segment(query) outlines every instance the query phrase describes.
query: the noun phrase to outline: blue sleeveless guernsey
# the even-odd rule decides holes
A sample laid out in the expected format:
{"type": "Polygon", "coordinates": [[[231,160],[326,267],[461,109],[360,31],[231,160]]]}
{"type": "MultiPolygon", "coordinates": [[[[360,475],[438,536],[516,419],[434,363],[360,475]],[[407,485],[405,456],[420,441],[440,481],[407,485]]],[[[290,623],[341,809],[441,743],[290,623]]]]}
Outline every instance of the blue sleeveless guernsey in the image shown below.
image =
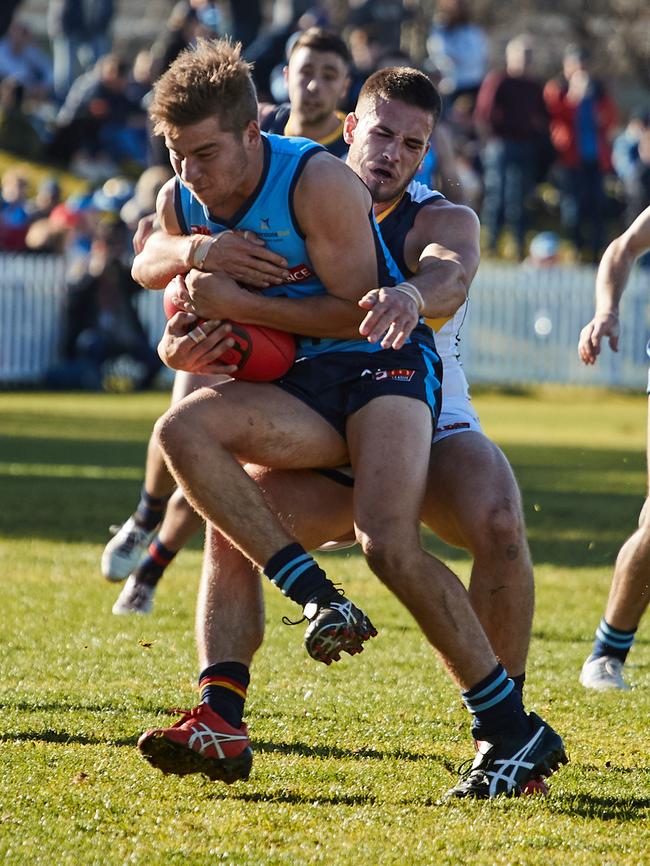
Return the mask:
{"type": "MultiPolygon", "coordinates": [[[[314,154],[324,152],[324,148],[308,139],[262,134],[264,154],[262,175],[255,191],[236,213],[227,220],[211,214],[177,178],[174,207],[182,233],[218,234],[228,229],[251,230],[263,239],[268,249],[282,256],[287,260],[291,278],[286,284],[262,290],[264,294],[272,296],[302,297],[326,294],[325,288],[314,272],[307,251],[305,241],[293,208],[293,196],[296,185],[306,163],[314,154]]],[[[365,340],[320,339],[298,336],[298,357],[309,357],[331,351],[360,351],[372,353],[381,349],[380,343],[372,344],[365,340]]],[[[392,285],[404,279],[383,242],[371,210],[368,216],[374,237],[378,266],[376,285],[369,288],[392,285]]]]}

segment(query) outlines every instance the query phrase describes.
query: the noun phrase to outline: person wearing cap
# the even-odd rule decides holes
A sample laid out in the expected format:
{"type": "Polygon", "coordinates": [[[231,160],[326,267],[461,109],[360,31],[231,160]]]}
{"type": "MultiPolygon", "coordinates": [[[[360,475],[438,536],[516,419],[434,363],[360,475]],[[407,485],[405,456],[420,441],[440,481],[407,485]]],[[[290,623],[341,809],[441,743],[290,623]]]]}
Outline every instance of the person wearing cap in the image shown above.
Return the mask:
{"type": "Polygon", "coordinates": [[[564,52],[562,76],[545,84],[544,96],[550,117],[551,138],[557,152],[561,173],[562,198],[561,203],[562,219],[579,253],[587,243],[591,261],[597,262],[604,240],[604,207],[605,203],[604,176],[613,171],[611,152],[613,134],[618,122],[618,110],[604,84],[591,74],[589,53],[578,45],[569,45],[564,52]]]}

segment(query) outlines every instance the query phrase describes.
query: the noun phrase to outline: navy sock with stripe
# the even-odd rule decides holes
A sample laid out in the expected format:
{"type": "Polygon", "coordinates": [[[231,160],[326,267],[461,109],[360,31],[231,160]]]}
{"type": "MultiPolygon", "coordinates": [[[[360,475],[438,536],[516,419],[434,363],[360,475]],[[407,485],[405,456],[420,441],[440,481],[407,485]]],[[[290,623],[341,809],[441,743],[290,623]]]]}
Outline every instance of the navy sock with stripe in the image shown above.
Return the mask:
{"type": "Polygon", "coordinates": [[[523,692],[525,683],[526,676],[525,672],[522,674],[510,677],[519,693],[523,696],[523,692]]]}
{"type": "Polygon", "coordinates": [[[204,669],[199,676],[200,702],[207,704],[227,722],[235,728],[241,728],[247,689],[250,679],[249,668],[245,665],[238,662],[231,661],[213,664],[204,669]]]}
{"type": "Polygon", "coordinates": [[[178,551],[174,551],[167,548],[161,543],[157,536],[149,546],[147,555],[140,562],[135,572],[135,577],[137,582],[145,583],[151,586],[156,586],[168,565],[172,562],[178,551]]]}
{"type": "Polygon", "coordinates": [[[634,642],[636,629],[626,631],[614,628],[608,624],[603,616],[595,634],[595,639],[592,650],[591,657],[596,658],[604,656],[612,656],[624,662],[634,642]]]}
{"type": "Polygon", "coordinates": [[[166,496],[161,498],[156,498],[149,495],[143,485],[141,491],[140,500],[134,513],[133,518],[136,524],[147,531],[151,531],[162,521],[167,503],[170,497],[166,496]]]}
{"type": "Polygon", "coordinates": [[[520,692],[501,664],[498,664],[490,674],[471,689],[462,694],[462,699],[473,717],[472,734],[475,740],[486,740],[492,743],[497,737],[525,735],[531,726],[524,709],[520,692]]]}
{"type": "Polygon", "coordinates": [[[298,543],[293,543],[279,551],[270,559],[264,568],[264,573],[284,594],[303,607],[309,600],[327,601],[338,595],[337,590],[310,554],[298,543]]]}

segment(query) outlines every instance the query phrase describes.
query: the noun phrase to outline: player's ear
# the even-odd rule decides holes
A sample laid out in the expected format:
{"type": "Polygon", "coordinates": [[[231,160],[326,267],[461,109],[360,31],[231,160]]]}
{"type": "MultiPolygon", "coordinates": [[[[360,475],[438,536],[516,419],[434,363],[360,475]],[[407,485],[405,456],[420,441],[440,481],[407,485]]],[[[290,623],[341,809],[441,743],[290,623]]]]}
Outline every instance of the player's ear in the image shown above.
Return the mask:
{"type": "Polygon", "coordinates": [[[248,124],[244,132],[244,144],[250,147],[255,145],[260,138],[260,127],[258,121],[252,119],[248,124]]]}
{"type": "Polygon", "coordinates": [[[353,143],[354,137],[354,131],[356,128],[358,123],[358,119],[355,113],[351,112],[346,117],[344,121],[343,137],[345,142],[349,145],[353,143]]]}
{"type": "Polygon", "coordinates": [[[286,84],[288,81],[288,74],[289,70],[288,65],[285,65],[282,70],[283,78],[286,84]]]}

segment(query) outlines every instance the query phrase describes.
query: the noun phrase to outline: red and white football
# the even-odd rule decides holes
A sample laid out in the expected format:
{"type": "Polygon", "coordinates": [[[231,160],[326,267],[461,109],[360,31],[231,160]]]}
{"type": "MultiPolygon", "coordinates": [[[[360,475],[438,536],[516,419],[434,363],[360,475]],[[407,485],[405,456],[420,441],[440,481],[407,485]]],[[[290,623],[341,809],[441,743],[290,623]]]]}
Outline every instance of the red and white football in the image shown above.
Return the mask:
{"type": "MultiPolygon", "coordinates": [[[[235,344],[224,352],[218,360],[228,365],[235,364],[239,367],[232,375],[234,379],[259,382],[272,381],[281,377],[289,370],[295,360],[296,346],[294,336],[288,333],[270,327],[232,322],[231,338],[235,339],[235,344]]],[[[179,310],[171,300],[178,294],[178,284],[175,277],[166,287],[163,296],[164,311],[168,320],[179,310]]]]}

